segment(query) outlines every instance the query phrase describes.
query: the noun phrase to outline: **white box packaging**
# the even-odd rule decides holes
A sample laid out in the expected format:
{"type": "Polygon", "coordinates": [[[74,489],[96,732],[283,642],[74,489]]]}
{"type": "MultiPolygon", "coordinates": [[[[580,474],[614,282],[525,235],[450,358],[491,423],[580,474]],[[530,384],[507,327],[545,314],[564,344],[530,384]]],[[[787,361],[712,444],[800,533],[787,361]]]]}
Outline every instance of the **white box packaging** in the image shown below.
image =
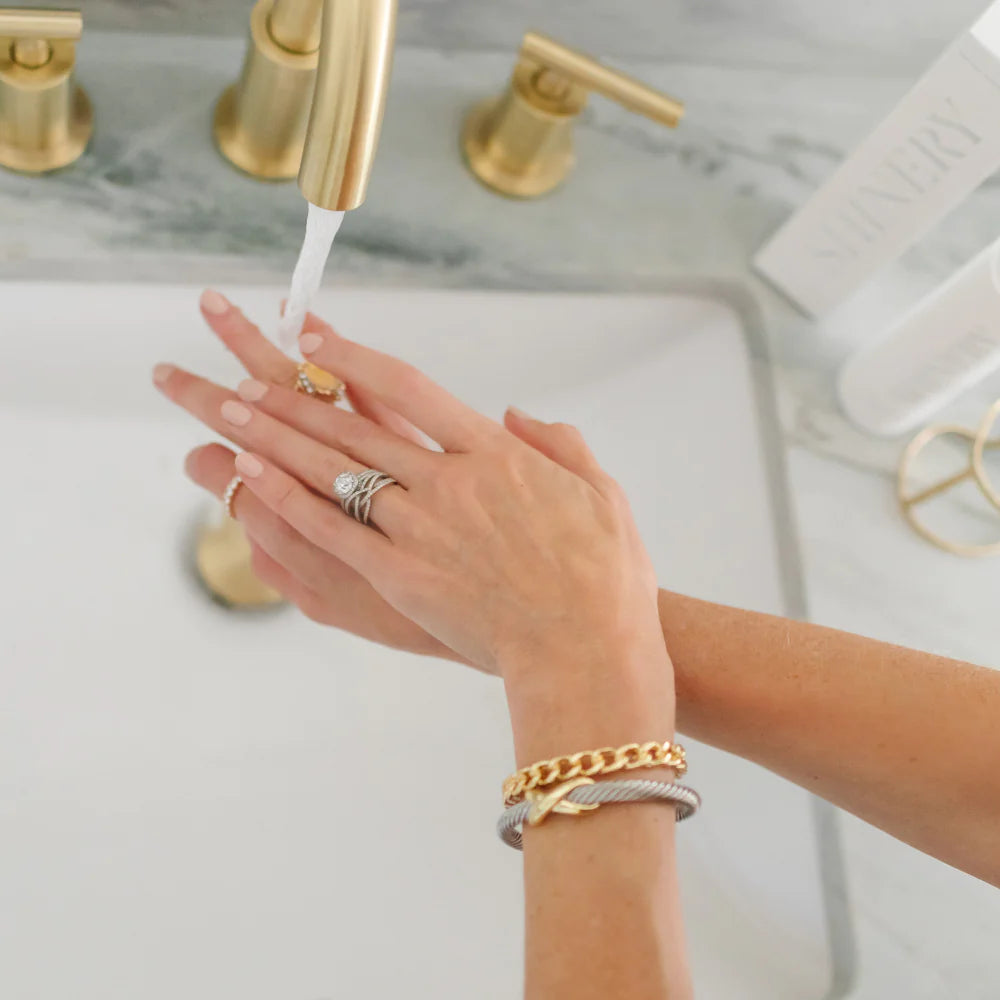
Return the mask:
{"type": "Polygon", "coordinates": [[[879,269],[900,255],[1000,166],[1000,2],[996,0],[968,31],[956,39],[900,102],[802,208],[759,251],[754,260],[755,269],[809,314],[818,316],[830,310],[879,269]]]}

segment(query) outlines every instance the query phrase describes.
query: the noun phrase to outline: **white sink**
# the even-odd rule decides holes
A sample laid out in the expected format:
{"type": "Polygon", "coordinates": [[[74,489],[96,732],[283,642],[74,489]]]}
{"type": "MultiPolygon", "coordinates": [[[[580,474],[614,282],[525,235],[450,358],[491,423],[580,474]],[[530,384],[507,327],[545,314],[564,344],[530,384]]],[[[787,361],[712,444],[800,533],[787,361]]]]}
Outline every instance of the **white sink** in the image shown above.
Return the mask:
{"type": "MultiPolygon", "coordinates": [[[[148,372],[156,360],[173,360],[234,384],[238,368],[200,323],[195,288],[147,286],[0,284],[0,428],[5,464],[0,696],[0,965],[4,995],[23,1000],[323,1000],[336,997],[513,1000],[521,995],[521,858],[494,838],[500,783],[512,762],[500,683],[455,666],[395,653],[313,625],[289,611],[255,617],[228,612],[209,602],[193,580],[185,538],[208,501],[181,476],[181,457],[207,435],[151,389],[148,372]]],[[[605,464],[627,487],[664,585],[699,596],[777,613],[797,612],[796,578],[773,415],[738,311],[696,293],[649,296],[534,295],[331,290],[318,306],[346,334],[407,357],[491,415],[511,402],[537,415],[579,424],[605,464]]],[[[679,831],[685,903],[698,995],[713,1000],[804,1000],[826,996],[850,945],[841,935],[841,896],[830,817],[803,791],[741,760],[685,740],[704,811],[679,831]]],[[[228,290],[250,315],[270,323],[283,289],[228,290]]]]}

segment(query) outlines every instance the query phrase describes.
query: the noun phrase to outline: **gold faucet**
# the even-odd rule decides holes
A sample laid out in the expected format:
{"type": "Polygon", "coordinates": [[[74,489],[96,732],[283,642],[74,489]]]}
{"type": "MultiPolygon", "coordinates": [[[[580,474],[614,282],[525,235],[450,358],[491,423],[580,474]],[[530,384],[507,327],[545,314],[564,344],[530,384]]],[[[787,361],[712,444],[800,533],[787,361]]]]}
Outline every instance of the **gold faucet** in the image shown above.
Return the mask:
{"type": "MultiPolygon", "coordinates": [[[[297,175],[300,190],[308,202],[328,210],[346,211],[358,207],[364,199],[378,141],[391,69],[397,0],[259,0],[251,13],[250,40],[239,80],[221,95],[215,111],[214,134],[221,152],[242,171],[262,179],[288,179],[297,175]]],[[[250,546],[239,523],[228,518],[200,527],[195,554],[197,572],[210,593],[228,607],[257,608],[283,603],[281,595],[254,578],[250,546]]]]}
{"type": "Polygon", "coordinates": [[[213,130],[221,152],[238,168],[260,179],[288,179],[298,174],[300,190],[309,202],[329,210],[351,210],[363,202],[378,140],[391,70],[397,0],[259,0],[251,14],[250,41],[239,80],[224,92],[217,105],[213,130]]]}
{"type": "Polygon", "coordinates": [[[529,31],[524,37],[510,84],[502,96],[480,103],[468,114],[462,137],[462,145],[467,163],[475,176],[491,189],[510,197],[533,198],[551,191],[564,180],[574,165],[573,126],[591,91],[600,93],[629,109],[673,128],[679,125],[685,106],[679,101],[546,36],[529,31]]]}
{"type": "Polygon", "coordinates": [[[76,10],[9,9],[0,9],[0,166],[24,173],[42,173],[68,166],[84,152],[92,132],[93,120],[91,105],[84,91],[74,83],[75,45],[82,35],[82,15],[76,10]]]}

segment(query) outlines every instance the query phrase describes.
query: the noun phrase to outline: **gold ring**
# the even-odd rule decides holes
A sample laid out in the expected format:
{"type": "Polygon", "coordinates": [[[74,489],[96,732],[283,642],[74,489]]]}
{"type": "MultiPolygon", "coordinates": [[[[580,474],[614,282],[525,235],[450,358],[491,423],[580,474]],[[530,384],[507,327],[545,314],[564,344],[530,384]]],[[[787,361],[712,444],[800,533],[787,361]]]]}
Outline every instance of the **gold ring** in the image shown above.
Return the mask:
{"type": "Polygon", "coordinates": [[[307,361],[298,363],[295,390],[325,402],[336,403],[342,396],[344,383],[334,375],[307,361]]]}
{"type": "Polygon", "coordinates": [[[996,489],[985,468],[984,456],[985,450],[1000,448],[1000,438],[991,439],[990,434],[996,424],[1000,424],[1000,401],[997,401],[988,411],[977,432],[972,454],[972,464],[979,486],[992,504],[1000,510],[1000,490],[996,489]]]}
{"type": "Polygon", "coordinates": [[[227,515],[230,519],[236,519],[233,506],[237,492],[243,484],[242,478],[237,474],[229,483],[224,491],[223,500],[224,507],[227,515]]]}
{"type": "Polygon", "coordinates": [[[977,544],[955,542],[939,534],[920,519],[915,511],[918,506],[948,491],[970,479],[975,480],[989,501],[993,501],[982,459],[982,450],[988,443],[985,439],[995,412],[991,410],[979,433],[957,425],[933,425],[925,428],[915,436],[905,449],[897,471],[896,494],[903,516],[912,529],[928,542],[953,555],[971,558],[1000,555],[1000,542],[977,544]],[[973,461],[960,472],[915,493],[907,489],[912,467],[925,448],[937,439],[947,436],[959,437],[969,441],[973,449],[973,461]],[[981,442],[977,452],[976,443],[981,442]]]}

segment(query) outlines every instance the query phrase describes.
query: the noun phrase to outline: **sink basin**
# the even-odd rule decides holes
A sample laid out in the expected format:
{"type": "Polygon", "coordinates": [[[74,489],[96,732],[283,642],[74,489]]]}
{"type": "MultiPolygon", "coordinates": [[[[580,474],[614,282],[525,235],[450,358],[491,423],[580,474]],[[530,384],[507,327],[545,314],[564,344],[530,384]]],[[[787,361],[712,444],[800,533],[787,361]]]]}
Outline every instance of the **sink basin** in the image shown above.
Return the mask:
{"type": "MultiPolygon", "coordinates": [[[[190,526],[214,506],[180,474],[183,453],[208,435],[152,391],[147,371],[158,360],[173,360],[233,384],[239,369],[200,323],[194,287],[12,284],[1,285],[0,418],[6,463],[4,572],[0,650],[0,965],[7,995],[35,1000],[317,1000],[336,997],[512,1000],[522,994],[520,857],[495,838],[500,783],[513,762],[500,683],[462,668],[386,650],[313,625],[289,610],[249,616],[208,601],[191,573],[190,526]]],[[[509,402],[537,415],[578,423],[608,469],[625,484],[664,586],[710,599],[783,614],[799,611],[774,414],[745,316],[724,301],[693,291],[637,296],[340,290],[325,291],[317,307],[348,335],[409,358],[479,408],[498,416],[509,402]]],[[[838,917],[841,894],[831,818],[807,793],[736,757],[685,740],[704,810],[679,830],[683,892],[698,995],[716,1000],[803,1000],[828,996],[849,949],[838,917]]],[[[249,314],[271,327],[283,289],[227,289],[249,314]]]]}

